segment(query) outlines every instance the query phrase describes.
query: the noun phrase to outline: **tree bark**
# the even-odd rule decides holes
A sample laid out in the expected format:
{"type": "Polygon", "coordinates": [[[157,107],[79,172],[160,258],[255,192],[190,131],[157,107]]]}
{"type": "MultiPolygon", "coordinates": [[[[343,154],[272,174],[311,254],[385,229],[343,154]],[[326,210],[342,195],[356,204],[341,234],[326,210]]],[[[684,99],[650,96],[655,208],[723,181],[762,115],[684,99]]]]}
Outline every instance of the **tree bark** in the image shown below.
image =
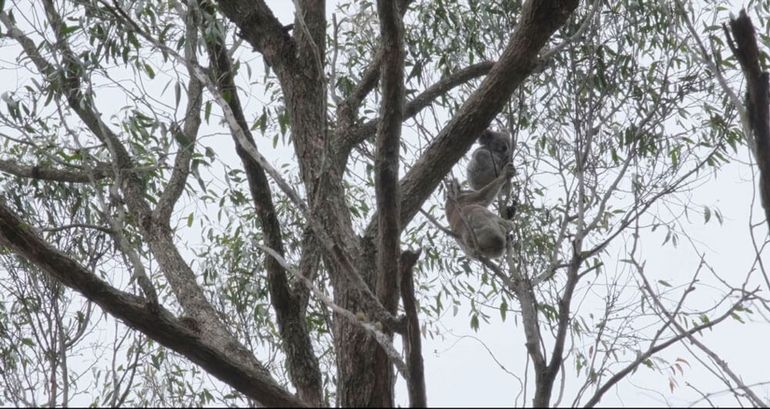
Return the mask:
{"type": "Polygon", "coordinates": [[[731,19],[730,24],[734,44],[727,31],[728,42],[742,68],[747,83],[746,100],[747,109],[755,144],[755,156],[760,174],[759,187],[762,205],[764,209],[767,223],[770,229],[770,94],[770,74],[761,70],[759,62],[759,52],[754,26],[743,8],[737,19],[731,19]]]}
{"type": "MultiPolygon", "coordinates": [[[[398,291],[400,228],[398,220],[399,215],[400,191],[398,183],[399,167],[399,152],[403,111],[404,87],[404,48],[403,39],[404,29],[396,0],[377,0],[377,8],[379,16],[382,53],[381,78],[382,101],[376,138],[375,161],[375,186],[378,220],[377,285],[375,290],[379,300],[387,311],[395,315],[398,305],[398,291]]],[[[375,390],[373,394],[378,399],[371,401],[375,406],[392,407],[395,376],[393,366],[384,350],[378,346],[375,356],[375,390]]],[[[385,327],[385,333],[392,338],[392,331],[385,327]]]]}
{"type": "MultiPolygon", "coordinates": [[[[275,258],[267,256],[265,262],[271,303],[275,312],[277,324],[283,341],[282,345],[286,356],[289,376],[297,391],[299,398],[311,406],[325,406],[321,373],[305,320],[305,309],[307,304],[300,302],[298,294],[290,287],[286,272],[275,258]]],[[[236,145],[236,152],[241,160],[247,177],[249,188],[262,229],[264,237],[264,243],[284,258],[285,254],[280,224],[273,204],[271,189],[264,170],[247,152],[237,138],[233,137],[236,145]]],[[[220,91],[230,96],[228,102],[242,131],[251,145],[256,146],[241,105],[238,91],[233,76],[233,68],[225,46],[224,37],[220,35],[219,38],[206,44],[213,71],[220,91]]],[[[213,7],[206,7],[207,12],[214,14],[213,7]]]]}

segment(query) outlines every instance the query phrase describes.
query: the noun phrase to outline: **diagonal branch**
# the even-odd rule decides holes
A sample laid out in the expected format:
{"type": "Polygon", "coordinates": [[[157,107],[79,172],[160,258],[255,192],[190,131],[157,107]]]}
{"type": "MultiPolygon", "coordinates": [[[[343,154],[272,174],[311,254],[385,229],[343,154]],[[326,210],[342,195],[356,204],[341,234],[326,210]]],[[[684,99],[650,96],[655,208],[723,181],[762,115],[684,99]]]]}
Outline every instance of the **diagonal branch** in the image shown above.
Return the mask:
{"type": "MultiPolygon", "coordinates": [[[[276,169],[259,152],[255,144],[249,143],[248,139],[238,121],[225,96],[209,78],[202,68],[187,61],[171,48],[159,42],[147,34],[120,9],[114,9],[108,5],[102,3],[104,7],[114,14],[155,46],[163,50],[183,64],[191,68],[195,74],[205,85],[223,111],[224,117],[234,136],[246,151],[273,179],[280,188],[295,205],[308,222],[314,233],[329,255],[341,268],[346,277],[361,295],[368,311],[374,315],[375,319],[392,328],[401,331],[403,326],[403,322],[385,310],[361,276],[353,263],[353,258],[346,246],[342,244],[327,232],[319,221],[311,213],[309,208],[301,198],[294,188],[287,183],[276,169]]],[[[173,256],[178,257],[178,251],[173,251],[173,256]]]]}
{"type": "Polygon", "coordinates": [[[228,349],[228,345],[219,343],[218,338],[210,336],[174,317],[172,313],[162,307],[150,309],[142,298],[117,290],[41,239],[32,229],[0,200],[0,245],[27,259],[56,280],[82,294],[85,298],[98,304],[106,311],[130,327],[140,331],[157,342],[183,355],[210,373],[256,401],[269,406],[304,406],[303,402],[279,386],[268,376],[228,349]]]}
{"type": "MultiPolygon", "coordinates": [[[[551,36],[567,19],[578,4],[578,0],[529,0],[523,7],[520,21],[500,59],[491,69],[476,91],[467,100],[458,112],[440,132],[425,152],[401,180],[402,198],[400,218],[400,225],[404,226],[408,224],[442,179],[468,150],[475,141],[477,136],[483,131],[508,100],[513,92],[531,72],[537,61],[538,53],[551,36]]],[[[376,224],[370,223],[366,233],[366,237],[374,237],[376,224]]]]}
{"type": "MultiPolygon", "coordinates": [[[[741,302],[749,298],[748,294],[743,296],[741,300],[734,305],[727,311],[719,317],[704,324],[698,325],[680,333],[668,340],[660,344],[652,346],[646,351],[638,356],[634,361],[611,377],[605,384],[600,387],[585,405],[585,407],[593,407],[597,405],[605,393],[621,380],[634,371],[637,367],[655,354],[686,338],[690,339],[694,335],[702,331],[713,327],[732,315],[739,306],[741,302]]],[[[672,323],[676,322],[675,318],[672,318],[672,323]]]]}
{"type": "Polygon", "coordinates": [[[296,57],[294,52],[295,44],[288,31],[273,14],[271,10],[266,4],[264,0],[217,0],[218,8],[241,30],[239,34],[263,55],[267,64],[273,68],[279,76],[283,76],[285,67],[290,67],[296,63],[296,57]]]}
{"type": "MultiPolygon", "coordinates": [[[[67,100],[70,107],[96,137],[106,144],[113,158],[113,166],[120,181],[115,183],[122,189],[123,197],[142,234],[159,264],[181,306],[216,344],[228,348],[237,359],[263,374],[266,379],[271,379],[267,369],[257,360],[251,352],[232,336],[196,282],[196,276],[174,243],[170,229],[154,220],[149,206],[144,197],[145,190],[139,178],[127,169],[131,169],[133,160],[119,138],[103,121],[94,103],[89,80],[82,61],[69,49],[66,37],[62,32],[62,23],[51,2],[47,0],[46,7],[47,15],[59,38],[55,47],[64,57],[64,72],[58,72],[44,59],[35,45],[11,20],[6,12],[0,12],[0,20],[7,28],[8,35],[17,40],[41,73],[48,78],[61,78],[60,92],[67,100]],[[82,91],[85,83],[86,92],[82,91]]],[[[103,8],[94,12],[110,11],[120,18],[126,15],[120,10],[103,3],[103,8]]]]}
{"type": "MultiPolygon", "coordinates": [[[[407,103],[404,108],[403,121],[412,118],[422,110],[438,98],[450,90],[471,80],[487,74],[495,63],[493,62],[482,62],[465,68],[449,75],[429,87],[419,95],[407,103]]],[[[343,153],[347,154],[356,145],[375,134],[380,119],[376,118],[354,128],[348,135],[344,135],[338,142],[338,149],[343,153]]]]}
{"type": "MultiPolygon", "coordinates": [[[[469,66],[441,79],[405,105],[403,120],[411,119],[427,106],[450,90],[471,80],[486,75],[494,65],[495,61],[488,61],[469,66]]],[[[349,111],[358,108],[362,100],[375,84],[381,63],[382,50],[380,50],[374,60],[377,64],[370,66],[365,73],[362,79],[345,102],[338,110],[338,117],[342,123],[345,115],[349,115],[349,111]]],[[[337,143],[339,151],[346,155],[356,145],[375,134],[379,117],[355,127],[341,137],[337,143]]],[[[581,38],[595,15],[602,5],[602,1],[595,1],[591,10],[577,31],[557,45],[543,52],[536,63],[537,67],[544,67],[551,58],[569,45],[581,38]]],[[[348,121],[352,126],[352,118],[348,121]]]]}
{"type": "MultiPolygon", "coordinates": [[[[350,146],[342,151],[349,152],[355,144],[350,142],[351,136],[350,134],[353,130],[358,111],[363,101],[367,96],[375,87],[380,76],[380,69],[383,63],[384,51],[381,47],[376,53],[369,66],[365,69],[361,79],[350,94],[343,102],[338,105],[337,114],[340,139],[343,146],[350,146]]],[[[397,7],[401,18],[405,14],[409,6],[414,0],[397,0],[397,7]]],[[[373,135],[377,130],[373,127],[369,135],[373,135]]]]}
{"type": "Polygon", "coordinates": [[[388,358],[392,361],[406,379],[408,373],[406,365],[401,359],[399,353],[392,344],[391,338],[382,331],[381,323],[377,323],[373,324],[354,313],[339,306],[319,289],[315,287],[309,278],[302,276],[287,263],[277,252],[270,248],[255,242],[255,246],[267,253],[273,258],[277,260],[286,270],[291,272],[294,276],[302,281],[315,296],[335,313],[339,314],[368,332],[384,350],[388,358]]]}

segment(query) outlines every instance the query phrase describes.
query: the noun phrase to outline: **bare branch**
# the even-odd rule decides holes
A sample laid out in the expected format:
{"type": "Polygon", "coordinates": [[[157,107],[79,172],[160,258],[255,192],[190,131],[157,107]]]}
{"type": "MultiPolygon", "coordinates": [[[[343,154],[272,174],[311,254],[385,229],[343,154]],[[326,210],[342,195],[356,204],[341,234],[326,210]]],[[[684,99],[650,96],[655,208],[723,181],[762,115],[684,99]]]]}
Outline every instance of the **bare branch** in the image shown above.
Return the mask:
{"type": "MultiPolygon", "coordinates": [[[[693,336],[696,332],[693,332],[694,328],[688,331],[681,325],[676,316],[676,312],[672,313],[668,311],[662,303],[659,297],[655,295],[649,282],[643,273],[643,268],[635,263],[642,279],[644,283],[644,287],[661,313],[666,317],[668,321],[675,329],[680,339],[685,338],[700,349],[709,356],[712,360],[746,395],[753,404],[758,407],[767,407],[767,404],[750,389],[746,385],[740,377],[728,367],[727,363],[697,338],[693,336]]],[[[730,316],[740,307],[742,303],[752,299],[759,290],[759,289],[749,292],[744,291],[739,300],[732,305],[730,309],[717,320],[721,321],[730,316]]],[[[704,327],[708,324],[700,325],[704,327]]]]}
{"type": "MultiPolygon", "coordinates": [[[[288,371],[301,399],[311,405],[322,406],[324,402],[321,371],[313,347],[305,320],[306,303],[299,302],[298,296],[291,290],[284,268],[275,258],[266,258],[266,266],[271,304],[274,308],[288,363],[288,371]]],[[[217,40],[207,42],[206,47],[217,82],[216,87],[220,93],[229,95],[227,102],[245,138],[233,137],[236,147],[236,152],[241,160],[247,177],[249,188],[267,245],[284,258],[283,240],[280,223],[272,199],[271,189],[263,168],[248,152],[246,146],[256,149],[256,144],[245,117],[233,74],[232,62],[224,44],[224,39],[221,35],[217,40]]],[[[208,2],[202,5],[204,12],[214,15],[215,10],[208,2]]],[[[197,62],[191,60],[187,70],[192,71],[197,62]]]]}
{"type": "MultiPolygon", "coordinates": [[[[176,156],[173,170],[166,188],[161,195],[154,211],[154,217],[162,223],[169,224],[174,205],[182,195],[190,170],[190,166],[201,122],[202,94],[202,84],[188,68],[188,72],[190,76],[187,88],[187,106],[185,110],[183,129],[173,127],[171,131],[174,135],[179,145],[179,150],[176,156]]],[[[199,16],[192,12],[184,14],[186,27],[185,56],[192,64],[197,64],[198,24],[199,16]]]]}
{"type": "MultiPolygon", "coordinates": [[[[54,181],[78,183],[89,183],[89,176],[86,172],[80,171],[71,171],[44,166],[28,165],[21,165],[16,161],[4,160],[0,160],[0,171],[24,178],[54,181]]],[[[98,179],[103,179],[109,175],[109,166],[101,166],[94,169],[94,177],[98,179]]]]}
{"type": "MultiPolygon", "coordinates": [[[[407,103],[404,108],[403,121],[412,118],[438,98],[450,90],[471,80],[487,74],[495,63],[493,62],[483,62],[465,68],[449,75],[429,87],[419,95],[407,103]]],[[[375,134],[380,119],[376,118],[355,128],[349,135],[345,135],[339,140],[337,149],[341,152],[347,154],[356,145],[375,134]]]]}
{"type": "MultiPolygon", "coordinates": [[[[746,301],[754,297],[754,292],[743,294],[740,299],[723,314],[715,319],[711,320],[707,323],[695,326],[689,330],[685,330],[678,323],[676,318],[668,314],[658,298],[651,292],[651,288],[643,274],[640,274],[645,283],[645,290],[650,294],[658,307],[667,317],[669,323],[677,327],[678,334],[665,342],[657,345],[652,344],[645,352],[641,354],[631,363],[611,377],[605,384],[600,387],[586,404],[585,407],[594,407],[601,399],[606,392],[621,380],[636,369],[639,365],[655,354],[680,341],[686,338],[692,342],[696,342],[696,338],[692,336],[704,330],[713,327],[732,315],[742,302],[746,301]]],[[[746,388],[747,393],[753,394],[750,389],[746,388]]],[[[764,406],[759,399],[759,406],[764,406]]],[[[641,268],[638,264],[636,268],[641,268]]],[[[742,381],[737,384],[742,385],[742,381]]]]}

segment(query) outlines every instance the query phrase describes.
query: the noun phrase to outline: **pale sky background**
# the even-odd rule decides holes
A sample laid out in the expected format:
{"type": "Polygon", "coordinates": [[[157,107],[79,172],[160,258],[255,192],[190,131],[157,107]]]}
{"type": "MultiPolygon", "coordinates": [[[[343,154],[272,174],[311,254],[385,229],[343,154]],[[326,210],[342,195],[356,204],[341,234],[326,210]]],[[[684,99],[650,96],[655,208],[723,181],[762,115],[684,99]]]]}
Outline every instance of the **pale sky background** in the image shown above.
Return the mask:
{"type": "MultiPolygon", "coordinates": [[[[518,380],[500,368],[495,359],[509,371],[521,376],[526,363],[523,332],[511,315],[502,323],[498,314],[491,314],[491,323],[483,324],[478,334],[470,328],[468,305],[466,301],[455,318],[449,313],[442,318],[443,338],[422,340],[429,406],[494,406],[531,405],[533,376],[529,374],[529,392],[525,402],[518,398],[521,388],[518,380]]],[[[755,182],[752,178],[753,164],[749,162],[748,148],[740,147],[737,161],[724,167],[717,177],[692,192],[692,203],[719,207],[725,219],[722,227],[714,221],[704,226],[702,212],[692,212],[687,230],[708,249],[707,258],[719,274],[734,272],[735,280],[743,280],[755,256],[751,242],[749,219],[755,182]]],[[[696,384],[700,390],[707,392],[723,391],[725,387],[702,368],[682,345],[676,345],[658,355],[673,363],[678,356],[684,358],[693,366],[684,368],[684,375],[674,376],[679,385],[671,394],[668,384],[668,376],[643,367],[602,398],[601,406],[683,405],[698,399],[699,395],[686,386],[687,381],[696,384]]],[[[768,380],[769,354],[765,351],[770,334],[770,325],[763,321],[742,324],[729,320],[701,336],[703,341],[729,363],[730,368],[743,376],[747,385],[768,380]]],[[[642,243],[642,252],[647,261],[646,270],[651,279],[663,279],[675,286],[687,283],[698,265],[699,257],[684,239],[675,250],[670,244],[661,247],[666,231],[660,229],[654,233],[646,233],[642,243]]],[[[276,164],[293,162],[291,148],[279,146],[276,150],[262,139],[257,142],[260,150],[276,164]]],[[[293,23],[293,6],[290,0],[266,0],[276,15],[283,24],[293,23]]],[[[567,381],[562,406],[571,405],[576,389],[574,362],[569,357],[565,363],[567,381]]],[[[217,153],[223,162],[241,168],[229,137],[217,145],[217,153]]],[[[122,100],[102,100],[108,96],[101,95],[100,106],[108,112],[127,103],[122,100]]],[[[581,311],[602,310],[603,300],[586,299],[581,306],[581,311]]],[[[397,385],[397,402],[404,407],[408,405],[404,382],[399,378],[397,385]]],[[[703,303],[716,302],[714,294],[696,291],[691,297],[703,303]]],[[[10,60],[18,56],[18,48],[11,47],[0,50],[1,60],[10,60]]],[[[184,236],[192,245],[200,235],[195,223],[184,236]]],[[[259,95],[252,95],[246,109],[254,109],[267,99],[259,95]]],[[[762,220],[762,210],[757,198],[753,207],[755,223],[762,220]]],[[[255,54],[248,55],[250,47],[242,47],[242,57],[252,61],[262,60],[255,54]]],[[[728,392],[714,401],[726,405],[735,405],[728,392]]],[[[18,83],[5,76],[9,85],[0,85],[0,91],[15,88],[18,83]]],[[[762,399],[770,396],[770,388],[762,387],[757,392],[762,399]]],[[[611,254],[618,254],[623,242],[618,242],[609,250],[611,254]]],[[[333,0],[329,0],[327,9],[329,16],[334,11],[333,0]]],[[[263,69],[260,61],[251,65],[255,71],[263,69]]],[[[606,274],[611,275],[615,266],[607,263],[606,274]]],[[[766,265],[770,265],[770,259],[765,252],[762,257],[766,265]]],[[[179,204],[176,214],[184,213],[184,204],[179,204]]],[[[415,137],[406,128],[404,138],[415,137]]],[[[23,74],[15,73],[17,81],[22,81],[23,74]]],[[[765,235],[766,227],[756,230],[765,235]]],[[[109,328],[102,336],[109,338],[109,328]]],[[[241,85],[245,81],[241,70],[241,85]]],[[[761,242],[763,235],[758,235],[757,240],[761,242]]],[[[3,75],[12,75],[7,69],[3,75]]],[[[558,394],[556,389],[552,403],[558,394]]]]}

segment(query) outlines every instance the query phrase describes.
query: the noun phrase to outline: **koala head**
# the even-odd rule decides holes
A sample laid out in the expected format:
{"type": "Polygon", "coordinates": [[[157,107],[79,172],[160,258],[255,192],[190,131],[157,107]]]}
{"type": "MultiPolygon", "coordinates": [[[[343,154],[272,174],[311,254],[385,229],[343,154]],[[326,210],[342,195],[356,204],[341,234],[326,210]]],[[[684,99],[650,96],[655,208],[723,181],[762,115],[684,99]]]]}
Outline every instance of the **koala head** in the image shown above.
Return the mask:
{"type": "Polygon", "coordinates": [[[504,132],[497,132],[486,129],[478,139],[478,143],[488,148],[497,155],[504,155],[508,154],[511,142],[508,133],[504,132]]]}

